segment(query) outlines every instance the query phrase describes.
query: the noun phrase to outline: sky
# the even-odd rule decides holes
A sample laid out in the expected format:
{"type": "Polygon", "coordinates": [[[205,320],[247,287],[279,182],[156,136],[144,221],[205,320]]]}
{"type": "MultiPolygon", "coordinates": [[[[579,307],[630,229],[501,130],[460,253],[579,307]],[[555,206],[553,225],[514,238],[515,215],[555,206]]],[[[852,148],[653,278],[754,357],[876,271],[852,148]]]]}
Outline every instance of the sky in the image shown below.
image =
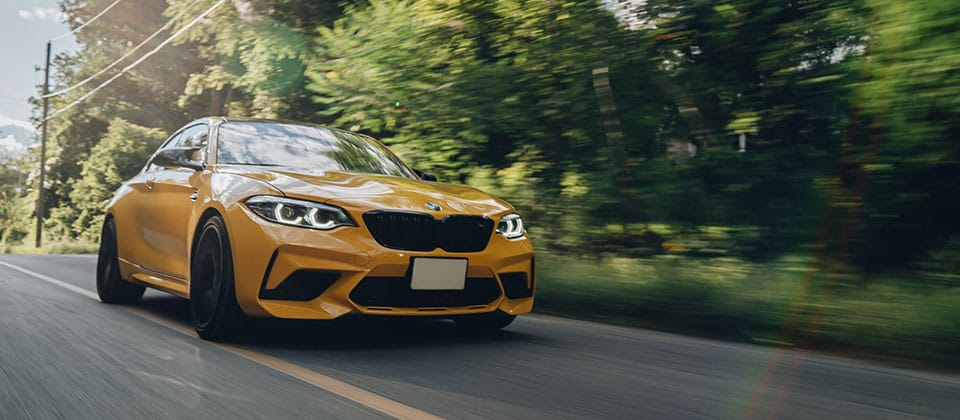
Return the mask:
{"type": "MultiPolygon", "coordinates": [[[[68,31],[70,27],[64,23],[56,0],[0,0],[0,126],[5,125],[29,126],[31,108],[27,100],[31,96],[38,95],[37,85],[42,83],[43,71],[35,71],[35,66],[43,67],[46,41],[68,31]]],[[[53,53],[76,50],[76,45],[71,36],[53,42],[53,53]]]]}

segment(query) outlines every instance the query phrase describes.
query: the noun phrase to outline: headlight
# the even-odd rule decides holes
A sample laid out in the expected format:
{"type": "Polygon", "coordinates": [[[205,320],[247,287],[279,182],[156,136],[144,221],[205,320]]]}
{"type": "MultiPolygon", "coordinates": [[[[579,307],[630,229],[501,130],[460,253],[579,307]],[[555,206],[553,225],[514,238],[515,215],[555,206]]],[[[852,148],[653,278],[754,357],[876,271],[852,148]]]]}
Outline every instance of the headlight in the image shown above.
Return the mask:
{"type": "Polygon", "coordinates": [[[517,214],[510,214],[501,218],[498,224],[497,232],[508,239],[512,239],[522,237],[525,233],[523,223],[521,217],[517,214]]]}
{"type": "Polygon", "coordinates": [[[244,204],[262,218],[281,224],[324,230],[329,230],[341,226],[357,226],[355,222],[340,208],[313,202],[291,199],[273,196],[256,196],[249,199],[244,204]]]}

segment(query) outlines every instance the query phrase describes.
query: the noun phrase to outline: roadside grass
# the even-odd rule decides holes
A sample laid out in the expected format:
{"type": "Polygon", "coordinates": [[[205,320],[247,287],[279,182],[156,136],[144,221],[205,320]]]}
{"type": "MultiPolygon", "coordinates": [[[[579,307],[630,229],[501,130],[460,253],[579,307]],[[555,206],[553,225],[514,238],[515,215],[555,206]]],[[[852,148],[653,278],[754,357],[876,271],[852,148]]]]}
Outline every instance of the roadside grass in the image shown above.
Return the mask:
{"type": "Polygon", "coordinates": [[[99,243],[83,241],[61,241],[53,242],[45,241],[42,247],[37,248],[30,244],[25,243],[12,245],[4,244],[0,244],[0,253],[9,254],[88,254],[97,253],[99,248],[99,243]]]}
{"type": "Polygon", "coordinates": [[[537,312],[709,337],[790,347],[813,349],[909,364],[919,364],[957,368],[960,364],[960,287],[926,286],[915,277],[925,273],[904,273],[894,278],[872,279],[867,283],[858,275],[843,272],[843,268],[821,269],[803,257],[790,256],[762,263],[753,263],[734,258],[695,258],[673,255],[665,255],[648,258],[584,258],[540,252],[538,258],[537,312]]]}

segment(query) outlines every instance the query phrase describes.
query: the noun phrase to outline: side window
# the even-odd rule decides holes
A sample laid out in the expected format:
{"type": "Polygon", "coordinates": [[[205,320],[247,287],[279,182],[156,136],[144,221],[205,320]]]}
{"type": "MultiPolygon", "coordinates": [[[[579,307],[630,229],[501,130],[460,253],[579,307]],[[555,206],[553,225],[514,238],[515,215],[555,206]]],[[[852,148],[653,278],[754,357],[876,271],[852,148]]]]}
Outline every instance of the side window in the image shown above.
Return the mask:
{"type": "MultiPolygon", "coordinates": [[[[184,133],[180,132],[172,136],[164,142],[157,151],[173,147],[178,144],[184,133]]],[[[163,169],[163,168],[152,163],[148,163],[147,167],[144,170],[144,172],[155,172],[163,169]]]]}
{"type": "Polygon", "coordinates": [[[182,132],[181,137],[177,144],[177,147],[197,147],[205,150],[208,142],[208,136],[209,128],[204,124],[193,126],[188,128],[182,132]]]}
{"type": "MultiPolygon", "coordinates": [[[[194,160],[205,161],[209,134],[209,127],[205,124],[197,124],[184,129],[170,138],[161,146],[159,150],[175,147],[194,147],[202,149],[194,158],[194,160]]],[[[163,168],[151,163],[146,167],[145,172],[153,172],[163,170],[163,168]]]]}
{"type": "Polygon", "coordinates": [[[187,129],[182,132],[181,137],[177,143],[177,147],[184,147],[199,148],[201,149],[198,155],[194,157],[194,160],[201,161],[205,161],[209,134],[209,128],[205,123],[187,128],[187,129]]]}

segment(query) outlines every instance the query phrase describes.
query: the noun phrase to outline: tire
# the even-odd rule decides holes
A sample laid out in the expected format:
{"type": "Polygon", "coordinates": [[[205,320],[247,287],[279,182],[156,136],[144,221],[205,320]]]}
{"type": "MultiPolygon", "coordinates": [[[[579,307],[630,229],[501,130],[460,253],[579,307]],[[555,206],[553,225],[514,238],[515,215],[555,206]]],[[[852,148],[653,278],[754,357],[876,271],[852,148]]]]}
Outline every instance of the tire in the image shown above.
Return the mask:
{"type": "Polygon", "coordinates": [[[225,225],[220,216],[213,216],[206,220],[200,229],[191,260],[190,293],[190,307],[192,323],[197,333],[201,338],[209,340],[225,340],[235,337],[245,317],[236,300],[232,254],[229,239],[225,225]]]}
{"type": "Polygon", "coordinates": [[[103,303],[114,304],[128,304],[140,302],[146,287],[124,281],[120,276],[115,223],[112,217],[105,221],[102,229],[100,246],[98,256],[96,278],[98,296],[103,303]]]}
{"type": "Polygon", "coordinates": [[[479,333],[496,331],[504,328],[511,324],[517,316],[511,315],[499,310],[493,312],[473,315],[462,316],[455,318],[454,321],[457,327],[465,331],[479,333]]]}

